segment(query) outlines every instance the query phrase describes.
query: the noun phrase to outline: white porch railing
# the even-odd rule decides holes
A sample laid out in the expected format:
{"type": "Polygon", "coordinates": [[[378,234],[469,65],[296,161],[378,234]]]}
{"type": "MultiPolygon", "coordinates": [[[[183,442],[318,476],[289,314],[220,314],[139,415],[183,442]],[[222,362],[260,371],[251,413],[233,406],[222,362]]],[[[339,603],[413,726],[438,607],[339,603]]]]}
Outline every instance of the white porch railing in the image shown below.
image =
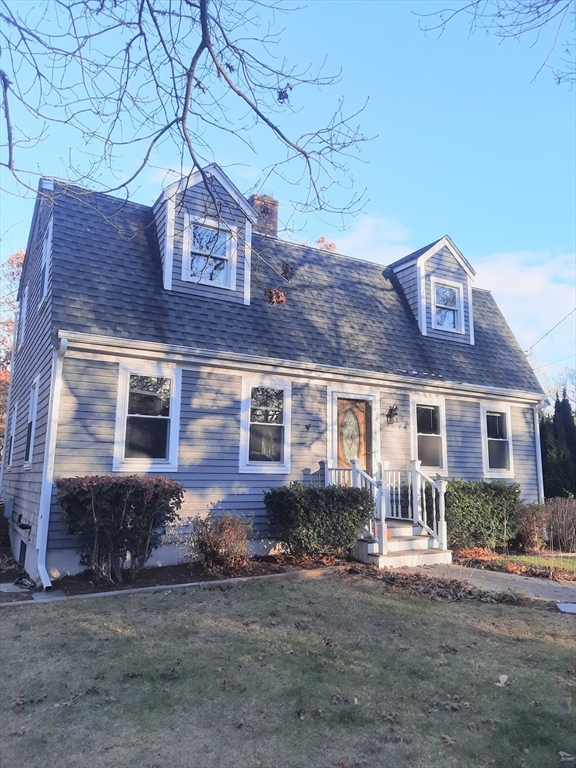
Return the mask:
{"type": "Polygon", "coordinates": [[[375,518],[369,523],[369,532],[378,544],[378,554],[387,554],[387,532],[386,519],[409,520],[416,526],[422,527],[438,544],[441,549],[447,550],[447,531],[445,517],[445,499],[446,481],[433,479],[421,471],[421,461],[413,460],[410,468],[391,470],[389,461],[377,467],[376,477],[372,477],[359,467],[359,460],[351,460],[352,467],[330,467],[326,461],[319,462],[319,470],[314,473],[306,472],[309,484],[321,486],[336,485],[364,488],[369,491],[375,503],[375,518]]]}

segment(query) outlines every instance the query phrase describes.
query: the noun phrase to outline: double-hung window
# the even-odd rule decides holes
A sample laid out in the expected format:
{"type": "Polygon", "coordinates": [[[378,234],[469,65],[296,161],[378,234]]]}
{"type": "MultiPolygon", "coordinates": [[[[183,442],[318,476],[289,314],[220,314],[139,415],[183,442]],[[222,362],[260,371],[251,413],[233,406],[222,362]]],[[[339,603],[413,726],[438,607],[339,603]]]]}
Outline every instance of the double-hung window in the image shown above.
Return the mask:
{"type": "Polygon", "coordinates": [[[24,462],[25,465],[31,465],[33,458],[35,434],[35,430],[38,399],[38,392],[39,384],[38,379],[33,384],[30,393],[28,416],[25,441],[24,462]]]}
{"type": "Polygon", "coordinates": [[[25,338],[27,318],[28,290],[28,285],[26,285],[23,291],[18,316],[18,326],[17,330],[18,336],[18,346],[20,347],[23,343],[25,338]]]}
{"type": "Polygon", "coordinates": [[[12,466],[14,455],[14,447],[16,430],[17,414],[17,403],[12,409],[9,432],[5,452],[5,465],[8,470],[12,466]]]}
{"type": "Polygon", "coordinates": [[[464,318],[462,285],[448,281],[442,281],[431,277],[432,305],[432,324],[434,329],[443,330],[460,333],[464,333],[464,318]]]}
{"type": "Polygon", "coordinates": [[[290,422],[291,384],[281,380],[261,379],[259,380],[244,380],[241,419],[240,472],[285,473],[290,472],[290,422]]]}
{"type": "Polygon", "coordinates": [[[513,462],[511,433],[510,410],[509,406],[502,404],[483,403],[481,407],[484,475],[495,477],[513,477],[513,462]]]}
{"type": "Polygon", "coordinates": [[[138,367],[132,368],[122,366],[120,371],[119,392],[116,423],[116,434],[114,454],[114,469],[141,471],[158,469],[164,471],[177,471],[180,397],[180,372],[177,368],[169,366],[138,367]]]}
{"type": "Polygon", "coordinates": [[[236,288],[236,229],[222,220],[203,219],[196,221],[186,214],[183,244],[184,249],[183,260],[183,280],[195,283],[200,283],[233,290],[236,288]]]}
{"type": "Polygon", "coordinates": [[[415,448],[413,452],[415,458],[422,462],[422,467],[428,469],[435,470],[440,473],[445,473],[447,468],[446,439],[444,401],[439,399],[431,399],[427,396],[421,396],[412,399],[412,417],[415,448]]]}

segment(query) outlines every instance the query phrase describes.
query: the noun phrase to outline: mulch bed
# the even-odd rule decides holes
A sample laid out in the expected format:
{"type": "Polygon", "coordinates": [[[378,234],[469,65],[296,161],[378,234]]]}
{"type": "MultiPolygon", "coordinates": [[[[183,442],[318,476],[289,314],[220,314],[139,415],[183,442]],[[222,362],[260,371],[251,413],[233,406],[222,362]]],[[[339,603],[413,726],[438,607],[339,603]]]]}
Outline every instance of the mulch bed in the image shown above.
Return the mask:
{"type": "MultiPolygon", "coordinates": [[[[207,570],[197,563],[184,563],[176,565],[152,567],[146,568],[139,572],[133,581],[110,585],[98,584],[94,582],[91,571],[87,570],[77,575],[67,576],[52,582],[53,590],[60,590],[67,596],[81,595],[157,586],[167,586],[225,579],[275,574],[301,570],[307,570],[340,565],[345,565],[345,561],[331,556],[305,557],[296,558],[289,555],[272,556],[251,558],[245,567],[233,569],[222,568],[207,570]]],[[[8,602],[31,599],[34,592],[42,589],[23,589],[18,592],[0,593],[0,602],[8,602]]],[[[12,584],[20,573],[19,567],[15,563],[16,569],[5,572],[4,579],[0,568],[0,580],[12,584]]]]}
{"type": "Polygon", "coordinates": [[[453,562],[463,566],[533,577],[544,578],[554,580],[576,581],[576,573],[567,570],[549,567],[545,565],[539,566],[532,566],[516,563],[506,559],[504,555],[499,555],[482,548],[475,548],[461,551],[453,555],[453,562]]]}

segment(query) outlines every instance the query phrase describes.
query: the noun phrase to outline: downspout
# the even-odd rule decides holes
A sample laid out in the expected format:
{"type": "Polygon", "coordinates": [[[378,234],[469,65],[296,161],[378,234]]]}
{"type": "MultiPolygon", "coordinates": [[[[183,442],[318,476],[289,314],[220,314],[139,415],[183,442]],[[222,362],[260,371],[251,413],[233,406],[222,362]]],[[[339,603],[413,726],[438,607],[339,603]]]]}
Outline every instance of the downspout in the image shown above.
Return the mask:
{"type": "Polygon", "coordinates": [[[62,382],[62,373],[64,356],[67,350],[68,342],[66,338],[62,338],[58,349],[54,350],[51,375],[51,387],[45,444],[42,484],[39,508],[39,516],[36,541],[38,553],[38,573],[44,590],[52,589],[52,583],[47,571],[46,564],[47,544],[55,459],[55,454],[62,382]]]}
{"type": "Polygon", "coordinates": [[[541,407],[544,407],[544,401],[532,407],[533,411],[535,444],[537,475],[538,499],[539,503],[544,503],[545,499],[543,477],[542,460],[539,423],[539,411],[541,407]]]}

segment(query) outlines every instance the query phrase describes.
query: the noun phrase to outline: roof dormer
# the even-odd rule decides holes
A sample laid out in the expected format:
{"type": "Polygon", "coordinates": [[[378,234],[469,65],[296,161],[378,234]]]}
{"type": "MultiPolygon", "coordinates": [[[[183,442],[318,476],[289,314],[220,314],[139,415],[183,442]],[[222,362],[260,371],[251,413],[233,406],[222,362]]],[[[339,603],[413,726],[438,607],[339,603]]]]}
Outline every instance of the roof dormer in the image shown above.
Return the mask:
{"type": "Polygon", "coordinates": [[[162,263],[164,289],[195,295],[202,295],[244,304],[250,304],[250,274],[252,227],[257,222],[258,216],[254,209],[221,169],[215,163],[202,170],[198,170],[166,187],[154,207],[156,226],[162,263]]]}
{"type": "Polygon", "coordinates": [[[394,273],[417,322],[422,335],[437,339],[447,340],[474,345],[474,332],[472,298],[472,285],[475,275],[475,271],[449,237],[445,236],[439,240],[416,251],[391,265],[391,269],[394,273]]]}

